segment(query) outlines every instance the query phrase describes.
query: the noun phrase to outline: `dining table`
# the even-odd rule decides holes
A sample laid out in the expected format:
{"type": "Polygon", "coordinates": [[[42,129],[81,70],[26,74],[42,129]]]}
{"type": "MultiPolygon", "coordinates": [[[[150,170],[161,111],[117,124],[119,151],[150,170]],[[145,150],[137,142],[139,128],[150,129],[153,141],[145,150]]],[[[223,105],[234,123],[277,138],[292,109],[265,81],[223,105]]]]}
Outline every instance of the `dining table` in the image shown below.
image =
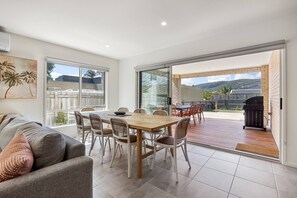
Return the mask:
{"type": "Polygon", "coordinates": [[[129,128],[137,130],[137,177],[142,179],[142,160],[148,157],[154,153],[152,145],[145,145],[152,150],[142,155],[142,133],[145,131],[153,132],[157,132],[161,129],[167,127],[168,136],[172,136],[172,125],[176,124],[182,118],[171,116],[165,116],[148,114],[134,113],[128,112],[124,115],[115,115],[113,111],[93,111],[89,112],[80,112],[84,118],[89,118],[89,113],[98,113],[104,123],[110,124],[110,119],[114,117],[124,119],[128,124],[129,128]]]}

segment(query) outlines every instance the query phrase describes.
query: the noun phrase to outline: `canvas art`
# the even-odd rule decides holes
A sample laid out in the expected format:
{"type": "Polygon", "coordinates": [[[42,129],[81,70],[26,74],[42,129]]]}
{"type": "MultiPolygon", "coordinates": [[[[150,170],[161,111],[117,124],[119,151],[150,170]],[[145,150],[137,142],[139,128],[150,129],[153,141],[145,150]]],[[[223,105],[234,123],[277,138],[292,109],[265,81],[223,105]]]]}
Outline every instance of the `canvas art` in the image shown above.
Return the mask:
{"type": "Polygon", "coordinates": [[[33,60],[15,57],[9,56],[0,55],[0,99],[33,99],[37,97],[37,61],[33,60]]]}

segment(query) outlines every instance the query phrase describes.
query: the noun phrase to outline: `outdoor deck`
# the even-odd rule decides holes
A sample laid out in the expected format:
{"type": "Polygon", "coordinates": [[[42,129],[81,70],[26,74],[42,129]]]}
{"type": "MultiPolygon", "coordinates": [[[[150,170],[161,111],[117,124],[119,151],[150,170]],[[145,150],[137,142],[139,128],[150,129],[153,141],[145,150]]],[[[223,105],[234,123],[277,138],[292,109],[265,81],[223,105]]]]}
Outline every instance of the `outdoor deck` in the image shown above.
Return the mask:
{"type": "Polygon", "coordinates": [[[250,148],[255,153],[272,157],[279,158],[278,149],[271,132],[269,131],[264,131],[256,129],[249,128],[243,129],[243,118],[242,113],[227,113],[205,112],[205,122],[202,120],[200,124],[198,122],[195,127],[193,121],[191,120],[188,136],[188,141],[217,147],[230,149],[232,150],[236,150],[237,144],[243,144],[243,146],[250,148]],[[273,153],[273,155],[270,154],[273,153]]]}

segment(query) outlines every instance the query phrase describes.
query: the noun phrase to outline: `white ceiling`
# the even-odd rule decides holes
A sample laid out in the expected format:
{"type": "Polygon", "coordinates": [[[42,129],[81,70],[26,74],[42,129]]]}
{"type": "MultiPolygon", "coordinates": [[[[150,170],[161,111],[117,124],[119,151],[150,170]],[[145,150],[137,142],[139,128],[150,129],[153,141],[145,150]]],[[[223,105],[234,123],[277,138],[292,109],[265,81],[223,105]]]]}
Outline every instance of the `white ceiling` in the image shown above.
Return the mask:
{"type": "Polygon", "coordinates": [[[269,52],[264,52],[233,57],[206,61],[193,63],[174,66],[172,70],[172,73],[177,75],[188,74],[199,73],[204,72],[219,71],[233,69],[256,67],[265,65],[269,64],[269,60],[272,52],[268,51],[269,52]]]}
{"type": "Polygon", "coordinates": [[[74,0],[68,1],[64,0],[28,0],[24,1],[16,0],[0,0],[1,9],[0,26],[5,27],[7,31],[62,45],[81,50],[114,58],[121,59],[172,46],[204,38],[209,35],[219,33],[219,30],[223,30],[230,29],[238,24],[246,24],[279,16],[297,8],[297,0],[192,0],[90,0],[74,0]],[[164,19],[169,24],[163,28],[160,24],[164,19]],[[111,46],[109,48],[105,47],[107,45],[111,46]]]}

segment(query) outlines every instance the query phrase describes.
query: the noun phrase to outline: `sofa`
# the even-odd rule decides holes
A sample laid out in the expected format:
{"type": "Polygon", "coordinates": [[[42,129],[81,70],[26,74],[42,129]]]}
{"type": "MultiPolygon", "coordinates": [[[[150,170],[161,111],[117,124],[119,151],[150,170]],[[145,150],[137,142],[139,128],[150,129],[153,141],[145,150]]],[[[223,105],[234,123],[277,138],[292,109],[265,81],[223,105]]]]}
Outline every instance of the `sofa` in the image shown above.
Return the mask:
{"type": "Polygon", "coordinates": [[[33,122],[22,116],[13,114],[9,114],[3,118],[0,124],[0,153],[15,135],[22,132],[25,135],[32,150],[34,160],[32,170],[28,173],[15,178],[0,182],[0,197],[3,198],[57,198],[61,197],[70,198],[88,198],[92,197],[93,160],[85,155],[85,146],[78,141],[50,128],[43,126],[39,123],[33,122]]]}

